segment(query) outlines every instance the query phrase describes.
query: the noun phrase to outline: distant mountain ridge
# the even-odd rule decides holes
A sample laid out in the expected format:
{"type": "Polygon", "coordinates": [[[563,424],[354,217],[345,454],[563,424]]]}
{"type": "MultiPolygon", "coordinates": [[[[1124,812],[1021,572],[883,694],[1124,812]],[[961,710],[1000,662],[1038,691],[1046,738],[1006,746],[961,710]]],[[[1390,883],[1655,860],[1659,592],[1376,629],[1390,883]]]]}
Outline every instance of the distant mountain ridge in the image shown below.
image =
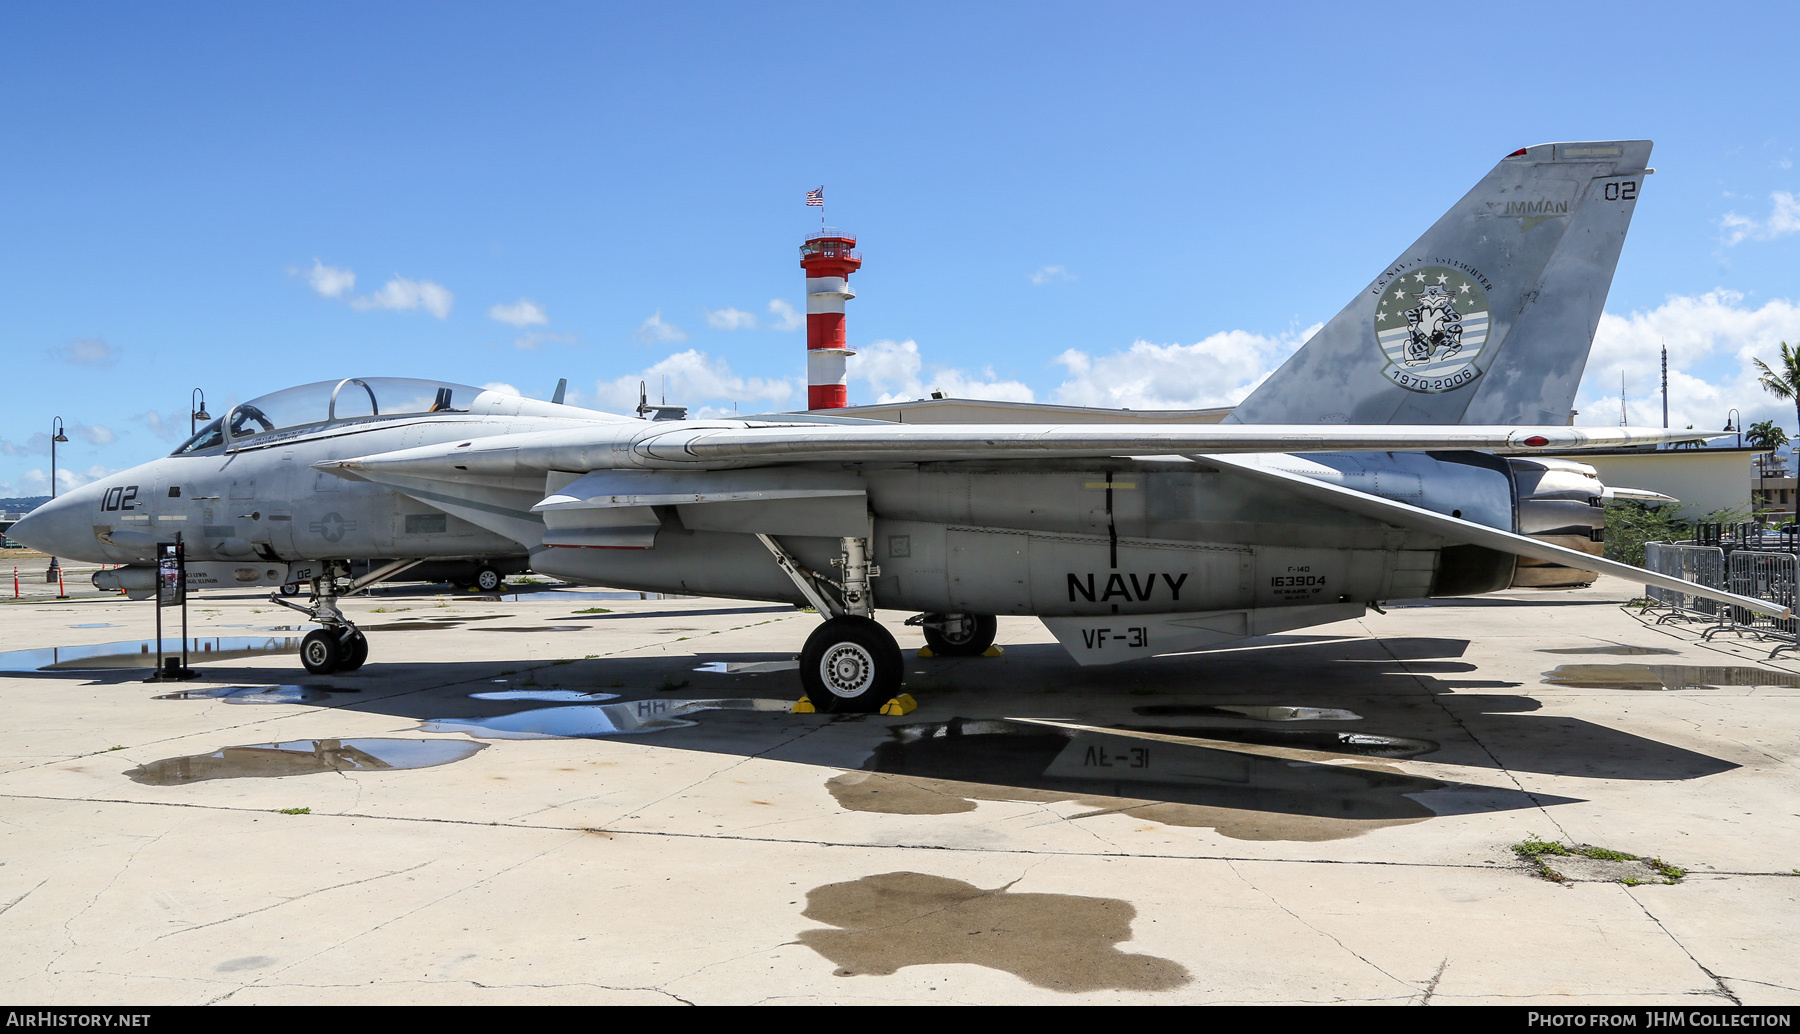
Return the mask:
{"type": "Polygon", "coordinates": [[[18,513],[27,512],[50,500],[51,496],[43,495],[41,496],[4,498],[0,498],[0,512],[11,513],[18,513]]]}

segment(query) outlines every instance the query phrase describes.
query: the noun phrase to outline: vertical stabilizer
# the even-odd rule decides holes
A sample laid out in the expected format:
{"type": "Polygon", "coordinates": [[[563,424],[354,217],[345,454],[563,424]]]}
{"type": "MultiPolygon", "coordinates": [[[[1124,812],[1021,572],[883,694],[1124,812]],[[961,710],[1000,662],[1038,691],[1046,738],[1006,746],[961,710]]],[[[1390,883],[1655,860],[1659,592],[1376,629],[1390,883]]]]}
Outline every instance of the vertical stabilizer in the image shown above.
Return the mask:
{"type": "Polygon", "coordinates": [[[1252,423],[1448,424],[1566,424],[1637,199],[1649,170],[1650,140],[1539,144],[1510,154],[1241,404],[1226,421],[1252,423]]]}

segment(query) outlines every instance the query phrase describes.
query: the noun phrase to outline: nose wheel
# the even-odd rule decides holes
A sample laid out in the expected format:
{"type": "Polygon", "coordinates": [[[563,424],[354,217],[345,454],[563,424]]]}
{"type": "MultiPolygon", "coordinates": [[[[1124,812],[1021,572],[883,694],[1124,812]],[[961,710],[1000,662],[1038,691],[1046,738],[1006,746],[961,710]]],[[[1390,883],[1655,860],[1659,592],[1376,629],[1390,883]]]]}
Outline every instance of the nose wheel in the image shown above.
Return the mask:
{"type": "Polygon", "coordinates": [[[807,697],[818,711],[842,713],[876,713],[887,701],[900,693],[904,670],[903,656],[893,636],[873,619],[847,615],[823,622],[808,638],[800,656],[800,676],[807,697]]]}
{"type": "Polygon", "coordinates": [[[302,640],[300,651],[302,663],[309,673],[319,675],[358,670],[368,657],[368,644],[365,634],[351,626],[346,625],[335,628],[321,628],[308,633],[302,640]]]}

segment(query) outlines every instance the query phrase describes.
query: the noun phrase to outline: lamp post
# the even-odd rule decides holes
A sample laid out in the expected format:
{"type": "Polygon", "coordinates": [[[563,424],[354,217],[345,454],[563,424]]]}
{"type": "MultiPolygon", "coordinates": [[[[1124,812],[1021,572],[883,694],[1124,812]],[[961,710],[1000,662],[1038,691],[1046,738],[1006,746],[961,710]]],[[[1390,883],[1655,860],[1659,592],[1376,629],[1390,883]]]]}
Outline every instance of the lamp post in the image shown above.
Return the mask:
{"type": "MultiPolygon", "coordinates": [[[[65,443],[69,440],[64,432],[62,419],[58,416],[53,419],[53,433],[50,440],[51,450],[50,483],[52,501],[56,496],[56,479],[57,475],[56,444],[65,443]]],[[[57,557],[53,555],[50,559],[45,578],[46,583],[56,583],[61,575],[60,565],[57,557]]]]}
{"type": "Polygon", "coordinates": [[[206,410],[203,390],[197,387],[192,390],[190,398],[190,438],[197,430],[197,422],[211,419],[210,415],[206,410]]]}

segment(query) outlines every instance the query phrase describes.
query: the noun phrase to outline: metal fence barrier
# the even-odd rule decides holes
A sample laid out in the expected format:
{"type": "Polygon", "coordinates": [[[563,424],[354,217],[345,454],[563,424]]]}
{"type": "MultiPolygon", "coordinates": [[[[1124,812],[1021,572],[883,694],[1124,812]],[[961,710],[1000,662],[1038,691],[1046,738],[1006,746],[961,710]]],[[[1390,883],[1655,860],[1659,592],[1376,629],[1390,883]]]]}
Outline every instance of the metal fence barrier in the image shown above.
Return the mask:
{"type": "MultiPolygon", "coordinates": [[[[1645,565],[1648,570],[1688,581],[1708,588],[1725,589],[1727,577],[1726,557],[1721,547],[1651,542],[1645,546],[1645,565]]],[[[1658,606],[1669,611],[1658,619],[1658,624],[1677,619],[1724,622],[1726,608],[1717,602],[1677,590],[1646,586],[1646,593],[1658,606]]]]}
{"type": "MultiPolygon", "coordinates": [[[[1796,602],[1796,579],[1800,572],[1800,565],[1794,555],[1738,549],[1729,556],[1728,591],[1778,604],[1791,610],[1796,602]]],[[[1725,612],[1723,624],[1705,631],[1705,638],[1727,630],[1778,642],[1770,657],[1784,650],[1800,649],[1800,639],[1794,619],[1783,619],[1732,606],[1720,608],[1725,612]]]]}
{"type": "MultiPolygon", "coordinates": [[[[1645,569],[1739,595],[1759,599],[1793,610],[1800,602],[1800,561],[1794,554],[1750,549],[1735,549],[1728,555],[1718,546],[1660,543],[1646,543],[1645,569]]],[[[1650,609],[1667,609],[1658,624],[1671,620],[1705,620],[1714,624],[1702,634],[1706,638],[1727,631],[1777,642],[1771,657],[1784,650],[1800,649],[1800,623],[1701,598],[1676,590],[1646,586],[1646,595],[1654,601],[1650,609]]]]}

